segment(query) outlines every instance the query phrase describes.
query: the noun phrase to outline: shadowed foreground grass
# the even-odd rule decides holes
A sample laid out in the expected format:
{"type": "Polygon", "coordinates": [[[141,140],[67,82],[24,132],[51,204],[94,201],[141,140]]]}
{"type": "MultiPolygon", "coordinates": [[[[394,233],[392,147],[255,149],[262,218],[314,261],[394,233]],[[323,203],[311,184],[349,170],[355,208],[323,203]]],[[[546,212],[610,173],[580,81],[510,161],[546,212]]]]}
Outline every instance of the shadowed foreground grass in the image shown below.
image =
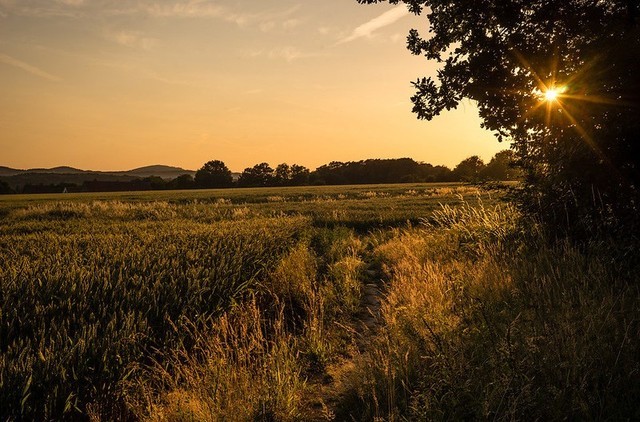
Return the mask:
{"type": "Polygon", "coordinates": [[[428,227],[397,231],[391,238],[377,246],[374,253],[389,280],[382,311],[385,324],[368,351],[357,358],[339,418],[361,420],[450,420],[473,419],[512,420],[636,420],[640,414],[640,300],[637,268],[629,264],[629,250],[624,250],[612,239],[606,239],[578,248],[563,241],[550,243],[530,225],[524,231],[515,210],[508,206],[476,207],[465,205],[457,208],[447,207],[435,212],[428,227]]]}

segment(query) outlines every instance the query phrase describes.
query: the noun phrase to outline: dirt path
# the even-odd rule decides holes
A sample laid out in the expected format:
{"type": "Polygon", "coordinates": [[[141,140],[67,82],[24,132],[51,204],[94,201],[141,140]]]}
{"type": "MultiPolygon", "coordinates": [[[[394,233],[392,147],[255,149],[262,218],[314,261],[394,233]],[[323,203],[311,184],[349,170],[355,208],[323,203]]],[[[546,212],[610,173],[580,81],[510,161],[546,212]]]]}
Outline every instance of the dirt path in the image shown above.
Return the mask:
{"type": "Polygon", "coordinates": [[[303,404],[302,420],[311,422],[330,421],[335,420],[336,408],[341,402],[346,389],[345,381],[347,376],[355,367],[354,360],[355,356],[366,351],[371,339],[381,325],[380,311],[382,296],[382,276],[370,266],[363,274],[362,280],[363,286],[360,308],[347,328],[352,334],[354,350],[345,357],[327,367],[325,373],[308,379],[303,404]]]}
{"type": "Polygon", "coordinates": [[[362,324],[369,331],[376,331],[379,327],[381,323],[380,316],[380,311],[382,296],[380,276],[373,270],[370,269],[366,271],[367,277],[363,289],[361,308],[359,312],[356,316],[356,322],[362,324]]]}

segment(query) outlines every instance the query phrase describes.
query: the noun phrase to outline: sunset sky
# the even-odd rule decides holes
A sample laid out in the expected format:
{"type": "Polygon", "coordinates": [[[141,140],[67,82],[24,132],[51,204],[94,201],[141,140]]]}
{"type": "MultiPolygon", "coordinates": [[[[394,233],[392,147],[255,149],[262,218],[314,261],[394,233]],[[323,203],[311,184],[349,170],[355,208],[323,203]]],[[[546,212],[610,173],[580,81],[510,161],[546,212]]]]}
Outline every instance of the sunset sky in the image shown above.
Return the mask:
{"type": "Polygon", "coordinates": [[[412,80],[424,75],[435,75],[435,65],[412,55],[405,48],[405,36],[411,27],[427,32],[427,20],[409,14],[405,7],[386,4],[360,5],[351,0],[0,0],[0,165],[21,168],[68,165],[84,169],[121,170],[153,164],[164,164],[196,169],[209,159],[222,159],[234,172],[259,162],[301,164],[313,169],[330,161],[409,157],[421,161],[452,166],[472,154],[487,159],[508,145],[498,143],[490,132],[481,129],[474,104],[468,101],[430,122],[420,121],[411,113],[412,80]]]}

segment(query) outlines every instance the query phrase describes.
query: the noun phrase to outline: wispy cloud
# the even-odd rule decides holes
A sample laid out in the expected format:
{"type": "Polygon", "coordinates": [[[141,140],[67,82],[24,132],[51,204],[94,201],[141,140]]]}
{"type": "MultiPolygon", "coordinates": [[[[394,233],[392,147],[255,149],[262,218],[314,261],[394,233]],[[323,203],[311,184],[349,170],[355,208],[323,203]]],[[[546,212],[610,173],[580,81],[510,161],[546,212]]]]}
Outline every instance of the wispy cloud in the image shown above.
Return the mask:
{"type": "Polygon", "coordinates": [[[84,4],[85,2],[85,0],[55,0],[59,3],[61,3],[65,5],[74,6],[80,6],[84,4]]]}
{"type": "Polygon", "coordinates": [[[193,18],[224,18],[228,16],[228,12],[226,8],[218,4],[204,1],[184,1],[164,2],[160,3],[156,2],[146,2],[142,1],[133,7],[125,7],[112,9],[111,12],[115,11],[128,14],[141,13],[156,17],[170,17],[193,18]]]}
{"type": "Polygon", "coordinates": [[[276,11],[265,11],[256,13],[252,13],[229,11],[225,11],[220,17],[225,20],[236,24],[241,27],[255,26],[265,33],[275,29],[281,29],[286,30],[294,28],[300,25],[303,21],[292,16],[299,10],[300,5],[296,5],[287,9],[276,11]]]}
{"type": "Polygon", "coordinates": [[[0,62],[14,67],[36,76],[52,81],[58,82],[62,79],[34,66],[10,56],[2,53],[0,53],[0,62]]]}
{"type": "Polygon", "coordinates": [[[402,18],[409,15],[409,12],[405,5],[400,5],[376,17],[354,29],[351,34],[339,41],[338,44],[350,42],[360,38],[373,36],[373,33],[396,22],[402,18]]]}
{"type": "Polygon", "coordinates": [[[319,56],[317,53],[311,53],[302,51],[295,47],[289,46],[285,46],[266,50],[260,50],[246,51],[240,54],[246,58],[266,58],[272,60],[283,60],[289,63],[301,59],[319,56]]]}
{"type": "Polygon", "coordinates": [[[85,0],[57,0],[53,1],[31,0],[0,0],[0,17],[6,17],[10,15],[17,15],[35,17],[76,17],[80,16],[79,7],[84,5],[85,0]]]}
{"type": "Polygon", "coordinates": [[[46,18],[51,17],[62,17],[123,16],[146,16],[158,18],[173,18],[216,19],[236,24],[241,27],[254,26],[265,32],[274,29],[286,30],[300,25],[303,21],[293,15],[299,10],[300,4],[283,10],[265,10],[261,12],[248,13],[225,6],[220,1],[208,0],[91,0],[0,0],[0,16],[17,15],[46,18]]]}
{"type": "Polygon", "coordinates": [[[120,31],[105,31],[105,38],[123,46],[146,50],[151,50],[158,43],[157,39],[145,36],[142,32],[122,30],[120,31]]]}
{"type": "Polygon", "coordinates": [[[314,55],[311,53],[305,53],[294,47],[287,46],[282,48],[274,49],[268,52],[267,56],[272,59],[283,59],[288,62],[291,62],[298,59],[311,57],[314,55]]]}
{"type": "Polygon", "coordinates": [[[92,65],[104,67],[118,71],[130,75],[134,74],[138,77],[158,82],[169,85],[176,85],[200,88],[202,88],[207,84],[201,79],[192,77],[184,78],[168,77],[152,69],[150,69],[142,65],[129,62],[108,61],[99,59],[90,59],[86,61],[92,65]]]}
{"type": "Polygon", "coordinates": [[[71,0],[0,0],[0,13],[44,18],[64,16],[73,17],[127,15],[146,15],[158,17],[189,17],[216,18],[224,15],[225,9],[215,2],[196,0],[155,1],[149,0],[71,0]]]}

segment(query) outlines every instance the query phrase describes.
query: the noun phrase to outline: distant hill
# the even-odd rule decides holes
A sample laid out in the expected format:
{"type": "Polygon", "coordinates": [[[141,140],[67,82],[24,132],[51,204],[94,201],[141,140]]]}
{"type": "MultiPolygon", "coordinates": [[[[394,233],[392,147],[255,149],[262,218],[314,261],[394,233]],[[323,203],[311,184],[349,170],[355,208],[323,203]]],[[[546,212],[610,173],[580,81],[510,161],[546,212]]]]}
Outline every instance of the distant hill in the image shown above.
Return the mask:
{"type": "Polygon", "coordinates": [[[79,174],[91,172],[89,171],[82,170],[67,166],[58,166],[60,167],[48,168],[50,169],[44,168],[35,168],[22,171],[24,173],[35,173],[58,174],[79,174]]]}
{"type": "Polygon", "coordinates": [[[72,174],[35,172],[24,172],[10,176],[0,176],[0,182],[6,182],[8,186],[15,190],[19,191],[26,185],[48,185],[71,184],[80,185],[86,182],[96,181],[109,182],[114,182],[118,181],[125,182],[138,179],[138,177],[123,175],[116,175],[105,173],[95,173],[89,172],[72,174]]]}
{"type": "Polygon", "coordinates": [[[3,166],[0,166],[0,181],[4,181],[13,189],[20,188],[28,184],[33,185],[45,184],[43,185],[64,183],[75,184],[81,184],[86,181],[128,181],[140,178],[153,177],[159,177],[166,180],[172,180],[179,176],[186,174],[194,176],[196,172],[178,167],[162,165],[152,165],[125,171],[98,171],[84,170],[66,166],[62,166],[50,168],[15,169],[3,166]]]}
{"type": "Polygon", "coordinates": [[[7,167],[3,166],[0,166],[0,176],[10,176],[14,175],[19,174],[25,170],[20,170],[7,167]]]}
{"type": "Polygon", "coordinates": [[[152,165],[121,172],[108,172],[112,174],[121,174],[133,176],[144,177],[156,176],[161,177],[164,179],[173,179],[181,175],[188,174],[193,176],[195,175],[195,171],[187,170],[177,167],[162,165],[152,165]]]}

